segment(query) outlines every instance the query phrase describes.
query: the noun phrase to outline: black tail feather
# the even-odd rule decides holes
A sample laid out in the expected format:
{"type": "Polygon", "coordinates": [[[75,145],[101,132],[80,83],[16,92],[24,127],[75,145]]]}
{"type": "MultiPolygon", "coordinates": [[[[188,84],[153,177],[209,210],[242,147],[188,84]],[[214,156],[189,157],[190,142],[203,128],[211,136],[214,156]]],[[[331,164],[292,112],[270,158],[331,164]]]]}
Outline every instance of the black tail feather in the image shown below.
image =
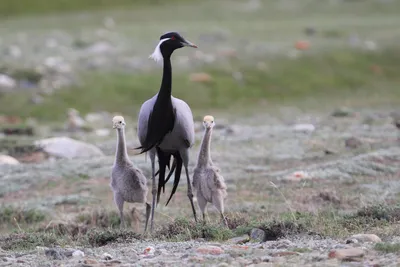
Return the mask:
{"type": "Polygon", "coordinates": [[[174,195],[179,184],[180,178],[183,162],[181,157],[179,153],[175,154],[174,155],[174,160],[176,160],[176,164],[175,177],[172,191],[170,196],[166,204],[166,206],[167,206],[172,198],[173,194],[174,195]]]}
{"type": "Polygon", "coordinates": [[[172,166],[170,170],[170,172],[165,180],[164,187],[165,189],[165,185],[169,180],[172,175],[172,174],[174,171],[176,167],[176,160],[174,157],[173,161],[172,166]]]}
{"type": "Polygon", "coordinates": [[[167,161],[168,156],[167,156],[158,148],[157,147],[157,152],[159,164],[159,178],[157,196],[157,204],[159,203],[160,195],[162,188],[165,182],[165,173],[167,165],[167,161]]]}

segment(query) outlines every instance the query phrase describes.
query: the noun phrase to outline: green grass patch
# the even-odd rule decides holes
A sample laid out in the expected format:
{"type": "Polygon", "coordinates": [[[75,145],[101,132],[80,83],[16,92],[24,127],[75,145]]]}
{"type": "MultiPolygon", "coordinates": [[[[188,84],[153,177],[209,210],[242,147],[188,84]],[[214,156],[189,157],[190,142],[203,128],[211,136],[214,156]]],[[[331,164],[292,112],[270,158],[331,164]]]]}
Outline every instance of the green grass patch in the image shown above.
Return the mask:
{"type": "MultiPolygon", "coordinates": [[[[189,80],[189,73],[184,71],[174,73],[173,82],[173,95],[183,99],[195,110],[203,110],[216,109],[225,110],[237,106],[254,108],[260,101],[266,100],[272,103],[278,103],[295,102],[304,98],[310,98],[329,103],[335,97],[342,99],[363,96],[371,102],[386,96],[389,101],[395,101],[400,98],[400,92],[398,88],[400,81],[397,71],[400,67],[400,50],[391,47],[380,52],[369,52],[357,50],[339,50],[313,55],[305,55],[295,60],[280,56],[272,59],[263,60],[269,66],[267,70],[259,69],[254,62],[232,61],[229,67],[217,66],[209,66],[199,70],[210,74],[214,80],[210,83],[194,83],[189,80]],[[233,70],[243,73],[243,81],[239,82],[232,77],[233,70]]],[[[60,90],[49,96],[45,96],[44,103],[37,105],[29,103],[30,94],[24,93],[7,94],[0,98],[0,113],[19,115],[25,117],[32,116],[45,120],[64,120],[66,111],[70,106],[84,112],[103,110],[125,114],[136,114],[143,102],[153,96],[159,89],[161,78],[161,70],[153,72],[132,74],[114,73],[86,73],[83,78],[85,82],[82,86],[60,90]]]]}
{"type": "Polygon", "coordinates": [[[7,206],[2,206],[4,207],[0,207],[0,224],[16,225],[17,223],[26,225],[29,224],[35,224],[44,221],[46,218],[46,214],[39,210],[35,209],[27,209],[15,207],[7,206]]]}
{"type": "MultiPolygon", "coordinates": [[[[224,241],[230,238],[250,233],[253,228],[262,229],[266,234],[266,240],[275,240],[293,235],[306,234],[336,238],[344,238],[356,233],[367,232],[373,233],[385,229],[387,237],[398,233],[394,225],[387,216],[379,219],[373,216],[360,216],[360,211],[344,216],[333,210],[316,213],[296,212],[292,214],[282,214],[274,218],[264,218],[260,216],[251,219],[247,214],[227,214],[229,229],[219,222],[209,222],[205,225],[201,222],[196,223],[185,218],[178,218],[171,222],[164,224],[156,230],[152,237],[156,240],[176,241],[177,242],[203,238],[208,241],[224,241]],[[388,227],[394,228],[388,231],[388,227]]],[[[14,233],[0,237],[0,247],[7,250],[28,250],[37,246],[78,245],[96,247],[115,242],[134,242],[143,238],[141,233],[136,233],[128,228],[124,230],[119,229],[119,217],[115,212],[97,211],[92,213],[78,216],[74,222],[64,223],[45,223],[38,228],[31,224],[32,228],[22,230],[16,227],[14,233]]],[[[398,244],[389,244],[383,243],[376,246],[376,250],[387,252],[396,252],[400,249],[398,244]]],[[[13,215],[8,215],[8,220],[13,220],[13,215]]],[[[309,252],[300,248],[297,252],[309,252]]],[[[34,223],[38,219],[29,219],[34,223]]]]}
{"type": "Polygon", "coordinates": [[[400,251],[400,243],[377,243],[374,248],[375,248],[375,250],[385,253],[399,253],[400,251]]]}
{"type": "Polygon", "coordinates": [[[103,9],[127,7],[133,7],[153,5],[162,5],[174,3],[185,2],[181,0],[166,1],[164,0],[116,0],[111,1],[107,0],[86,0],[82,1],[78,0],[55,0],[51,1],[45,0],[20,0],[16,1],[8,0],[2,0],[0,3],[0,18],[18,15],[45,14],[76,11],[87,11],[99,9],[103,9]]]}

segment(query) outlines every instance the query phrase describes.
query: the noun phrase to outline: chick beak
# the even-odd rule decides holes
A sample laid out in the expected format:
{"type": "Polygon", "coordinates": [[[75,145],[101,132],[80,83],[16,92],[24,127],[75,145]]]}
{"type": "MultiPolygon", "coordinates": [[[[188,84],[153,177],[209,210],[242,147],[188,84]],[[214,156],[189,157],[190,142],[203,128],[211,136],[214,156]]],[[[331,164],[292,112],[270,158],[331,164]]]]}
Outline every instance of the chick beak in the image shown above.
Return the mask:
{"type": "Polygon", "coordinates": [[[187,47],[198,48],[198,46],[190,42],[191,41],[183,40],[185,41],[181,42],[182,45],[187,47]]]}

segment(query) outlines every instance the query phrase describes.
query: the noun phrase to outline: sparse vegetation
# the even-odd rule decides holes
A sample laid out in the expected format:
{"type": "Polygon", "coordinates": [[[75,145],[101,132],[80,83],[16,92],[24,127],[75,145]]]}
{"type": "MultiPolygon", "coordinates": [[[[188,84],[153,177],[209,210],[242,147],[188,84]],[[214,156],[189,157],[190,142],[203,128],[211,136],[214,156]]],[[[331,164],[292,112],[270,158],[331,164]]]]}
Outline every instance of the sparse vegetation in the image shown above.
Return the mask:
{"type": "MultiPolygon", "coordinates": [[[[184,98],[196,111],[211,108],[225,109],[231,106],[252,106],[263,99],[277,103],[284,103],[309,98],[343,97],[369,94],[371,98],[378,90],[381,96],[386,95],[393,100],[400,95],[397,87],[392,85],[400,81],[396,71],[400,66],[400,53],[397,48],[387,48],[380,52],[367,52],[356,50],[338,50],[323,53],[317,57],[313,55],[306,55],[294,60],[282,56],[272,59],[263,59],[271,67],[267,70],[259,69],[255,64],[243,61],[232,61],[229,70],[220,66],[210,67],[204,67],[201,71],[208,73],[213,77],[213,82],[209,84],[191,83],[188,78],[189,72],[180,72],[174,75],[174,96],[184,98]],[[232,76],[233,71],[242,72],[245,86],[235,80],[232,76]],[[373,66],[379,66],[379,73],[374,73],[373,66]]],[[[45,97],[44,103],[37,105],[29,104],[29,94],[25,93],[9,94],[0,99],[0,113],[11,114],[19,114],[24,117],[33,116],[41,119],[52,120],[61,120],[65,118],[65,110],[72,105],[83,113],[99,110],[113,111],[117,110],[123,114],[133,114],[137,112],[141,103],[149,97],[149,89],[155,94],[159,87],[159,72],[133,74],[113,73],[108,74],[100,73],[85,73],[83,86],[56,91],[53,95],[45,97]]]]}
{"type": "Polygon", "coordinates": [[[385,253],[399,253],[400,251],[400,243],[377,243],[375,246],[375,250],[385,253]]]}
{"type": "Polygon", "coordinates": [[[45,213],[39,210],[35,209],[27,209],[18,207],[4,206],[0,208],[0,224],[4,224],[13,225],[16,227],[16,224],[37,224],[45,220],[47,216],[46,215],[45,213]]]}

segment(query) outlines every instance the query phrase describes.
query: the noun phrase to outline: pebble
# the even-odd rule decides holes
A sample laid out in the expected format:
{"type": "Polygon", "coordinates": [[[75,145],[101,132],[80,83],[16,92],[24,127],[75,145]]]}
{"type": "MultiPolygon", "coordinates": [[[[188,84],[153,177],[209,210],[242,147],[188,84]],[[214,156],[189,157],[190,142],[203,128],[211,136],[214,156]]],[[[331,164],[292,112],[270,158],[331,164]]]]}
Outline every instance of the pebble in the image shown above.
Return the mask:
{"type": "Polygon", "coordinates": [[[16,165],[20,164],[18,160],[10,156],[6,155],[0,155],[0,165],[16,165]]]}
{"type": "Polygon", "coordinates": [[[363,142],[359,139],[355,137],[350,137],[345,140],[345,145],[347,148],[356,149],[362,146],[363,142]]]}
{"type": "Polygon", "coordinates": [[[357,234],[350,237],[350,240],[353,239],[357,240],[359,242],[368,242],[377,243],[382,242],[381,238],[374,234],[357,234]]]}
{"type": "Polygon", "coordinates": [[[212,76],[206,73],[192,73],[191,75],[190,73],[189,79],[191,82],[204,83],[208,83],[212,81],[212,76]]]}
{"type": "Polygon", "coordinates": [[[83,251],[79,250],[75,250],[72,254],[72,257],[77,258],[84,257],[85,255],[83,251]]]}
{"type": "Polygon", "coordinates": [[[196,252],[201,254],[218,255],[225,253],[223,252],[225,251],[221,248],[217,246],[213,246],[209,245],[211,246],[201,246],[196,249],[196,252]]]}
{"type": "Polygon", "coordinates": [[[331,116],[336,117],[349,117],[354,115],[354,112],[350,109],[345,107],[341,107],[336,109],[331,113],[331,116]]]}
{"type": "Polygon", "coordinates": [[[260,242],[264,242],[266,239],[266,233],[262,230],[258,228],[254,228],[251,230],[250,237],[251,241],[260,242]]]}
{"type": "Polygon", "coordinates": [[[250,239],[249,235],[245,234],[247,235],[245,235],[238,237],[232,238],[228,240],[227,239],[227,243],[238,244],[242,244],[248,242],[250,239]]]}
{"type": "Polygon", "coordinates": [[[11,89],[15,87],[16,87],[16,82],[13,78],[9,76],[4,74],[0,74],[0,89],[4,89],[6,90],[11,89]]]}
{"type": "Polygon", "coordinates": [[[54,249],[47,249],[46,251],[45,249],[45,254],[49,259],[56,260],[61,260],[66,258],[65,255],[58,250],[54,249]]]}
{"type": "Polygon", "coordinates": [[[102,256],[103,259],[108,261],[112,259],[113,257],[108,253],[104,253],[102,256]]]}
{"type": "Polygon", "coordinates": [[[293,126],[294,131],[299,132],[307,133],[311,133],[311,132],[315,131],[316,127],[312,124],[297,124],[293,126]]]}

